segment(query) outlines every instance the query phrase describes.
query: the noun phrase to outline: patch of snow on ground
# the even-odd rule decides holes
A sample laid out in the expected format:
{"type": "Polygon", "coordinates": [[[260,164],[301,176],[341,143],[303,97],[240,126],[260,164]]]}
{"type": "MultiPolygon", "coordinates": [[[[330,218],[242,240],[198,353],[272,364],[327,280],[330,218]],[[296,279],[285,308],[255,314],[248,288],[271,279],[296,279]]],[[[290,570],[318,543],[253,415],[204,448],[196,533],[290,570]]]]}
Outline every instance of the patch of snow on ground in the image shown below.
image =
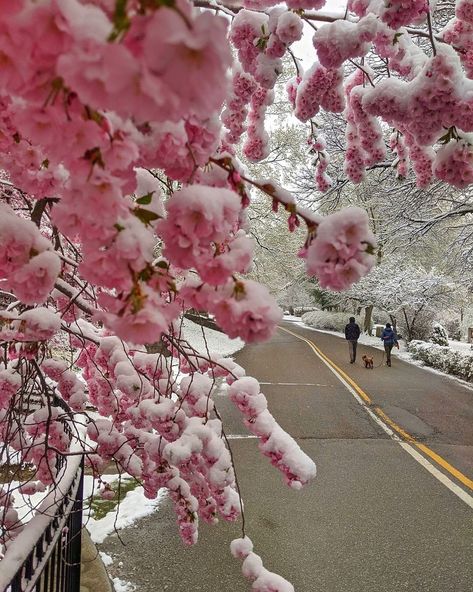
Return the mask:
{"type": "Polygon", "coordinates": [[[127,582],[117,577],[116,577],[112,579],[115,591],[116,592],[133,592],[136,590],[136,586],[130,582],[127,582]]]}
{"type": "Polygon", "coordinates": [[[301,317],[296,316],[288,314],[284,314],[283,319],[285,321],[300,321],[301,319],[301,317]]]}
{"type": "Polygon", "coordinates": [[[205,327],[199,325],[193,322],[188,319],[184,318],[182,325],[184,338],[188,341],[190,345],[201,353],[206,354],[208,349],[210,353],[217,353],[222,357],[229,356],[235,353],[244,347],[245,343],[240,338],[231,339],[224,333],[205,327]]]}
{"type": "Polygon", "coordinates": [[[162,502],[166,495],[166,490],[162,489],[158,492],[156,499],[150,500],[145,497],[143,487],[140,486],[133,490],[128,492],[117,508],[99,520],[89,517],[86,526],[94,543],[102,543],[106,537],[116,530],[122,529],[131,525],[139,519],[153,513],[162,502]]]}
{"type": "Polygon", "coordinates": [[[99,551],[99,554],[104,565],[107,566],[111,565],[113,562],[113,558],[105,552],[99,551]]]}
{"type": "Polygon", "coordinates": [[[449,347],[454,350],[464,352],[471,353],[472,351],[472,344],[470,343],[452,340],[449,339],[449,347]]]}

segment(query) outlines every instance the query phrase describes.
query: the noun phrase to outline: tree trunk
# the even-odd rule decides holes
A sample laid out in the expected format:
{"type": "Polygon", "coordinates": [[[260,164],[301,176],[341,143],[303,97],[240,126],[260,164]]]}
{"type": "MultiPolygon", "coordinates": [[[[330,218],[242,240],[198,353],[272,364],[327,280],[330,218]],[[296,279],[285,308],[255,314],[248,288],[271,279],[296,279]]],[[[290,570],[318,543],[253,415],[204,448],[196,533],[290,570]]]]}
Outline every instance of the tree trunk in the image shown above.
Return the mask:
{"type": "Polygon", "coordinates": [[[407,315],[405,310],[404,308],[402,309],[404,316],[406,325],[407,333],[407,339],[406,341],[410,342],[412,339],[412,327],[409,323],[407,315]]]}
{"type": "Polygon", "coordinates": [[[365,313],[363,327],[364,332],[371,336],[372,334],[372,319],[373,305],[370,305],[365,307],[365,313]]]}
{"type": "Polygon", "coordinates": [[[397,321],[396,317],[390,314],[389,315],[391,322],[391,324],[393,328],[393,329],[397,334],[397,321]]]}

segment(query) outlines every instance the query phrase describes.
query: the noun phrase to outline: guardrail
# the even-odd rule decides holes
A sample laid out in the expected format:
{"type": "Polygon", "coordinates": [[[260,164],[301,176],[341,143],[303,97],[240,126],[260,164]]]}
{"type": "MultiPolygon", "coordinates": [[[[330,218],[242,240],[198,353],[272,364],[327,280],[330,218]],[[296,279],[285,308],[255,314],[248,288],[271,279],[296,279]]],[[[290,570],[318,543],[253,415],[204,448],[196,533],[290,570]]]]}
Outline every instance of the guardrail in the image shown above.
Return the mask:
{"type": "Polygon", "coordinates": [[[30,520],[22,531],[9,545],[3,558],[0,563],[0,592],[80,592],[80,586],[82,511],[84,462],[81,452],[73,449],[75,455],[58,458],[59,473],[57,482],[41,503],[34,517],[30,520]]]}

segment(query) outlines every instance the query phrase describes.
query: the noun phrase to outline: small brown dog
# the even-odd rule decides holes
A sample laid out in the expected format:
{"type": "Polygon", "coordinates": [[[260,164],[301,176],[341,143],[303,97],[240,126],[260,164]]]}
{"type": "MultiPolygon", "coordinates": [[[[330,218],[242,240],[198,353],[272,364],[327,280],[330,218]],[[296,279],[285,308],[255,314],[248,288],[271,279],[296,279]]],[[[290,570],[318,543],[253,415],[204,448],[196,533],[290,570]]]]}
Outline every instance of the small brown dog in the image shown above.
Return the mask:
{"type": "Polygon", "coordinates": [[[367,356],[368,355],[363,355],[362,358],[363,361],[366,369],[373,369],[373,357],[367,356]]]}

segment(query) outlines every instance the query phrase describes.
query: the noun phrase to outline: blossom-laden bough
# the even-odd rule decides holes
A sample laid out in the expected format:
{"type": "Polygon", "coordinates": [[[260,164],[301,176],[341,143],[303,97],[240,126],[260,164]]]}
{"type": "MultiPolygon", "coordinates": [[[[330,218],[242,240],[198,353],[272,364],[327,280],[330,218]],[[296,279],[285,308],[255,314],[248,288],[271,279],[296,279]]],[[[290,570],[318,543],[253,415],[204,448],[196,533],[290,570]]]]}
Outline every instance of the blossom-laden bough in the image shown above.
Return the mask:
{"type": "MultiPolygon", "coordinates": [[[[30,494],[54,487],[59,462],[81,438],[79,426],[88,430],[82,453],[98,478],[110,461],[140,481],[151,498],[163,486],[171,492],[183,541],[192,545],[197,540],[198,518],[215,523],[218,516],[234,521],[241,513],[242,503],[224,426],[212,398],[216,380],[225,382],[250,431],[258,437],[260,449],[281,472],[289,486],[298,489],[315,476],[315,465],[277,424],[257,383],[232,361],[193,350],[180,334],[179,317],[188,308],[209,312],[228,335],[253,343],[269,339],[281,315],[266,287],[244,277],[254,258],[246,211],[254,191],[265,193],[274,208],[287,211],[289,231],[305,223],[308,235],[299,253],[322,286],[341,291],[371,270],[375,243],[365,213],[354,207],[324,218],[298,206],[293,196],[271,180],[252,179],[235,155],[239,142],[247,160],[257,162],[268,156],[269,142],[265,118],[285,56],[302,36],[305,22],[314,27],[314,63],[305,73],[294,56],[295,75],[288,85],[288,99],[296,117],[311,124],[310,149],[317,155],[316,182],[322,192],[330,187],[327,146],[313,119],[321,109],[343,114],[347,122],[346,174],[354,182],[362,181],[365,169],[386,158],[383,131],[387,124],[394,128],[390,143],[404,175],[412,162],[419,186],[426,187],[434,176],[460,188],[472,182],[473,83],[472,76],[473,1],[457,0],[455,16],[440,36],[435,34],[428,0],[349,0],[345,14],[319,13],[325,0],[288,0],[283,6],[272,0],[244,0],[241,6],[182,0],[0,0],[0,165],[3,171],[0,210],[0,288],[11,304],[0,313],[0,405],[3,460],[13,453],[19,467],[29,467],[17,475],[20,493],[30,494]],[[148,353],[145,346],[160,340],[170,355],[148,353]]],[[[231,548],[258,592],[293,590],[288,582],[264,569],[245,533],[231,548]]],[[[5,549],[24,526],[16,512],[12,487],[5,485],[1,492],[2,539],[5,549]]]]}

